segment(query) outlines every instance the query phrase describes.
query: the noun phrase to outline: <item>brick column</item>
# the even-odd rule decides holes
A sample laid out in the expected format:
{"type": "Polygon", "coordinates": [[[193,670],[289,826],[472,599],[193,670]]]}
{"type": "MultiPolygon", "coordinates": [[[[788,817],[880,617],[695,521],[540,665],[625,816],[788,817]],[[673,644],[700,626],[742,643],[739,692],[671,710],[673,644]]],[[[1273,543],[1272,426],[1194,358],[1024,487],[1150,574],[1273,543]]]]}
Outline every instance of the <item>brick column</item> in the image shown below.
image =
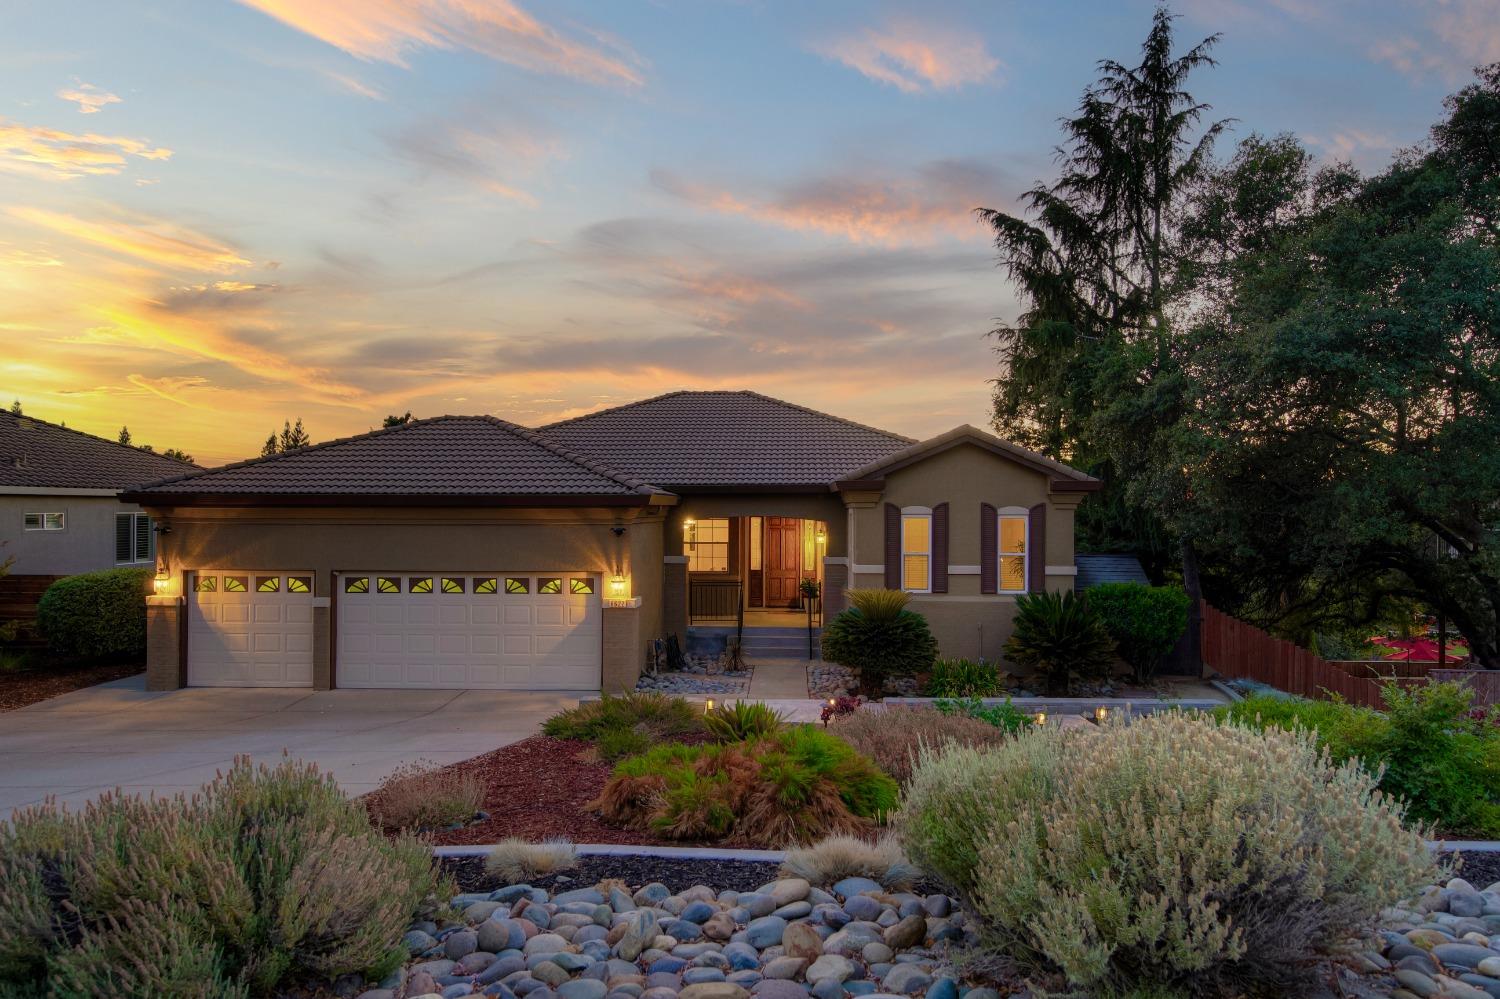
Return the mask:
{"type": "Polygon", "coordinates": [[[331,599],[326,597],[313,597],[312,603],[313,649],[313,689],[318,690],[328,690],[334,687],[333,666],[331,651],[331,599]]]}
{"type": "Polygon", "coordinates": [[[634,689],[643,667],[645,653],[641,625],[641,597],[622,599],[607,599],[603,600],[602,643],[602,669],[601,688],[604,693],[622,693],[634,689]]]}
{"type": "Polygon", "coordinates": [[[148,595],[146,599],[147,629],[147,642],[146,657],[147,689],[151,691],[168,691],[182,688],[186,682],[185,634],[186,621],[184,599],[179,596],[148,595]]]}
{"type": "Polygon", "coordinates": [[[843,557],[827,557],[824,561],[823,616],[825,624],[848,607],[847,592],[850,577],[848,559],[843,557]]]}
{"type": "Polygon", "coordinates": [[[676,635],[680,643],[685,645],[689,623],[688,609],[688,556],[665,556],[663,570],[663,613],[662,636],[676,635]]]}

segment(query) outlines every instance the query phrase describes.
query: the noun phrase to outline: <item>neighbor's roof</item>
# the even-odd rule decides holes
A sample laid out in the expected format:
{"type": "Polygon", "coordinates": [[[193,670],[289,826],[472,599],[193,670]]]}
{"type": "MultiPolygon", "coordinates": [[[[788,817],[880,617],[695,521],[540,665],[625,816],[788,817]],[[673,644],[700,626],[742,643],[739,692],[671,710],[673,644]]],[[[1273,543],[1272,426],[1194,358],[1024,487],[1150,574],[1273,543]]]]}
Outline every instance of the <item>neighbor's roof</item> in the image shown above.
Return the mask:
{"type": "Polygon", "coordinates": [[[374,502],[433,502],[443,497],[509,499],[546,496],[555,502],[574,496],[592,501],[643,502],[662,491],[577,454],[520,426],[489,416],[440,416],[149,484],[128,494],[142,503],[189,499],[199,502],[234,499],[274,498],[276,502],[309,502],[356,497],[374,502]]]}
{"type": "Polygon", "coordinates": [[[630,470],[634,474],[666,488],[825,489],[852,470],[910,446],[913,439],[748,391],[679,391],[540,427],[538,432],[568,448],[630,470]]]}
{"type": "Polygon", "coordinates": [[[123,489],[170,475],[178,475],[197,466],[27,416],[0,410],[0,491],[6,487],[115,490],[123,489]]]}
{"type": "Polygon", "coordinates": [[[845,482],[854,485],[878,479],[889,473],[916,463],[948,449],[965,444],[973,445],[1047,476],[1053,489],[1057,491],[1093,491],[1102,487],[1102,482],[1084,472],[969,425],[962,425],[942,434],[917,443],[857,469],[842,477],[845,482]]]}
{"type": "Polygon", "coordinates": [[[1129,582],[1149,585],[1150,581],[1137,558],[1133,555],[1111,554],[1079,554],[1074,556],[1077,573],[1075,580],[1075,590],[1080,592],[1090,587],[1104,583],[1129,582]]]}

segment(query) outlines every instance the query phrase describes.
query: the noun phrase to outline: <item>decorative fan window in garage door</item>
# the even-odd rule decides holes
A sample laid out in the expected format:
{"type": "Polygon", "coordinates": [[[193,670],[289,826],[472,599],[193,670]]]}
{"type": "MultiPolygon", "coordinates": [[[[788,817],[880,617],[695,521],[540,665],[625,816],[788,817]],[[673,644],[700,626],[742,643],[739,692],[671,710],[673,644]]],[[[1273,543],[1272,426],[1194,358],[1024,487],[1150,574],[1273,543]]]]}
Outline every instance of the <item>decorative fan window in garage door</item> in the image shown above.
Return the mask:
{"type": "Polygon", "coordinates": [[[463,578],[447,577],[443,577],[441,581],[441,592],[445,594],[461,594],[465,593],[465,587],[463,578]]]}
{"type": "Polygon", "coordinates": [[[344,581],[344,592],[349,593],[359,593],[361,594],[369,592],[369,581],[368,577],[346,577],[344,581]]]}
{"type": "Polygon", "coordinates": [[[475,579],[474,584],[473,592],[477,594],[495,594],[497,591],[497,581],[495,577],[482,577],[475,579]]]}

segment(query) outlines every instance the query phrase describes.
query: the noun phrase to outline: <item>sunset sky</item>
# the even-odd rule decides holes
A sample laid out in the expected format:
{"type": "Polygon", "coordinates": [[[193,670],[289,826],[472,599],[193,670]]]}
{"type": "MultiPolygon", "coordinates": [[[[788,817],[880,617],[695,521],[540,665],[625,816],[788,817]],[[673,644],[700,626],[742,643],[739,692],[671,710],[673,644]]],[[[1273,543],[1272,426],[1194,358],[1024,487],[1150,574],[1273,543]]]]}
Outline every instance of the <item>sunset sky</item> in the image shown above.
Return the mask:
{"type": "MultiPolygon", "coordinates": [[[[1057,117],[1070,112],[1101,56],[1133,62],[1153,9],[1149,2],[911,4],[702,0],[242,0],[11,0],[0,7],[0,393],[35,416],[111,437],[126,423],[137,442],[185,449],[209,465],[250,456],[284,419],[302,417],[315,441],[367,430],[388,413],[492,413],[529,425],[679,388],[750,388],[917,436],[986,420],[994,359],[984,331],[1016,308],[973,207],[1015,208],[1016,195],[1051,172],[1057,117]]],[[[1221,66],[1195,81],[1194,91],[1237,122],[1235,133],[1291,131],[1320,153],[1372,169],[1419,139],[1475,63],[1500,60],[1500,0],[1200,0],[1178,4],[1182,42],[1222,30],[1221,66]]]]}

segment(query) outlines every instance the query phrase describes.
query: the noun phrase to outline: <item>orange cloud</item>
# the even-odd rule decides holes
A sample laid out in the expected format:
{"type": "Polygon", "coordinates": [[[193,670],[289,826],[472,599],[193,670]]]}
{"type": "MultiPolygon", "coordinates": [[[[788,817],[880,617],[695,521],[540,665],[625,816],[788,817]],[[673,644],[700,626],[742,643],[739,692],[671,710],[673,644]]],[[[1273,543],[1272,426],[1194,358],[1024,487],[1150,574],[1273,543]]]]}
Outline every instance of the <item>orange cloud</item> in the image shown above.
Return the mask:
{"type": "Polygon", "coordinates": [[[13,206],[8,209],[11,216],[69,237],[163,267],[196,271],[225,273],[251,264],[230,247],[201,234],[184,229],[162,220],[143,216],[122,217],[117,219],[89,220],[66,214],[27,206],[13,206]]]}
{"type": "Polygon", "coordinates": [[[951,90],[989,80],[1001,64],[987,52],[982,40],[972,35],[913,22],[894,22],[881,29],[868,28],[856,34],[814,46],[814,51],[854,69],[870,79],[889,84],[906,93],[916,93],[932,90],[951,90]]]}
{"type": "Polygon", "coordinates": [[[192,408],[199,408],[196,404],[183,398],[182,394],[185,389],[202,387],[208,383],[208,379],[198,376],[176,377],[168,376],[153,378],[134,372],[126,378],[131,384],[145,391],[168,401],[192,408]]]}
{"type": "Polygon", "coordinates": [[[509,0],[240,0],[290,26],[362,59],[406,66],[406,53],[423,48],[465,49],[533,71],[573,77],[595,83],[638,86],[644,82],[640,69],[644,62],[627,47],[590,31],[592,43],[567,36],[538,20],[509,0]]]}
{"type": "Polygon", "coordinates": [[[122,173],[130,156],[151,160],[165,160],[171,157],[172,150],[130,138],[89,133],[75,134],[60,130],[23,124],[0,118],[0,170],[52,179],[70,179],[90,175],[112,175],[122,173]]]}
{"type": "Polygon", "coordinates": [[[846,239],[852,243],[890,246],[928,245],[941,239],[977,239],[985,236],[973,222],[972,211],[992,193],[991,179],[978,170],[956,164],[936,164],[915,178],[891,179],[822,178],[795,185],[766,197],[746,196],[684,180],[660,170],[652,175],[658,186],[698,206],[724,214],[743,216],[794,231],[818,232],[846,239]]]}
{"type": "Polygon", "coordinates": [[[75,88],[65,88],[57,92],[57,96],[66,101],[76,103],[80,114],[97,114],[104,106],[122,102],[121,98],[111,92],[105,91],[91,84],[79,82],[75,88]]]}

